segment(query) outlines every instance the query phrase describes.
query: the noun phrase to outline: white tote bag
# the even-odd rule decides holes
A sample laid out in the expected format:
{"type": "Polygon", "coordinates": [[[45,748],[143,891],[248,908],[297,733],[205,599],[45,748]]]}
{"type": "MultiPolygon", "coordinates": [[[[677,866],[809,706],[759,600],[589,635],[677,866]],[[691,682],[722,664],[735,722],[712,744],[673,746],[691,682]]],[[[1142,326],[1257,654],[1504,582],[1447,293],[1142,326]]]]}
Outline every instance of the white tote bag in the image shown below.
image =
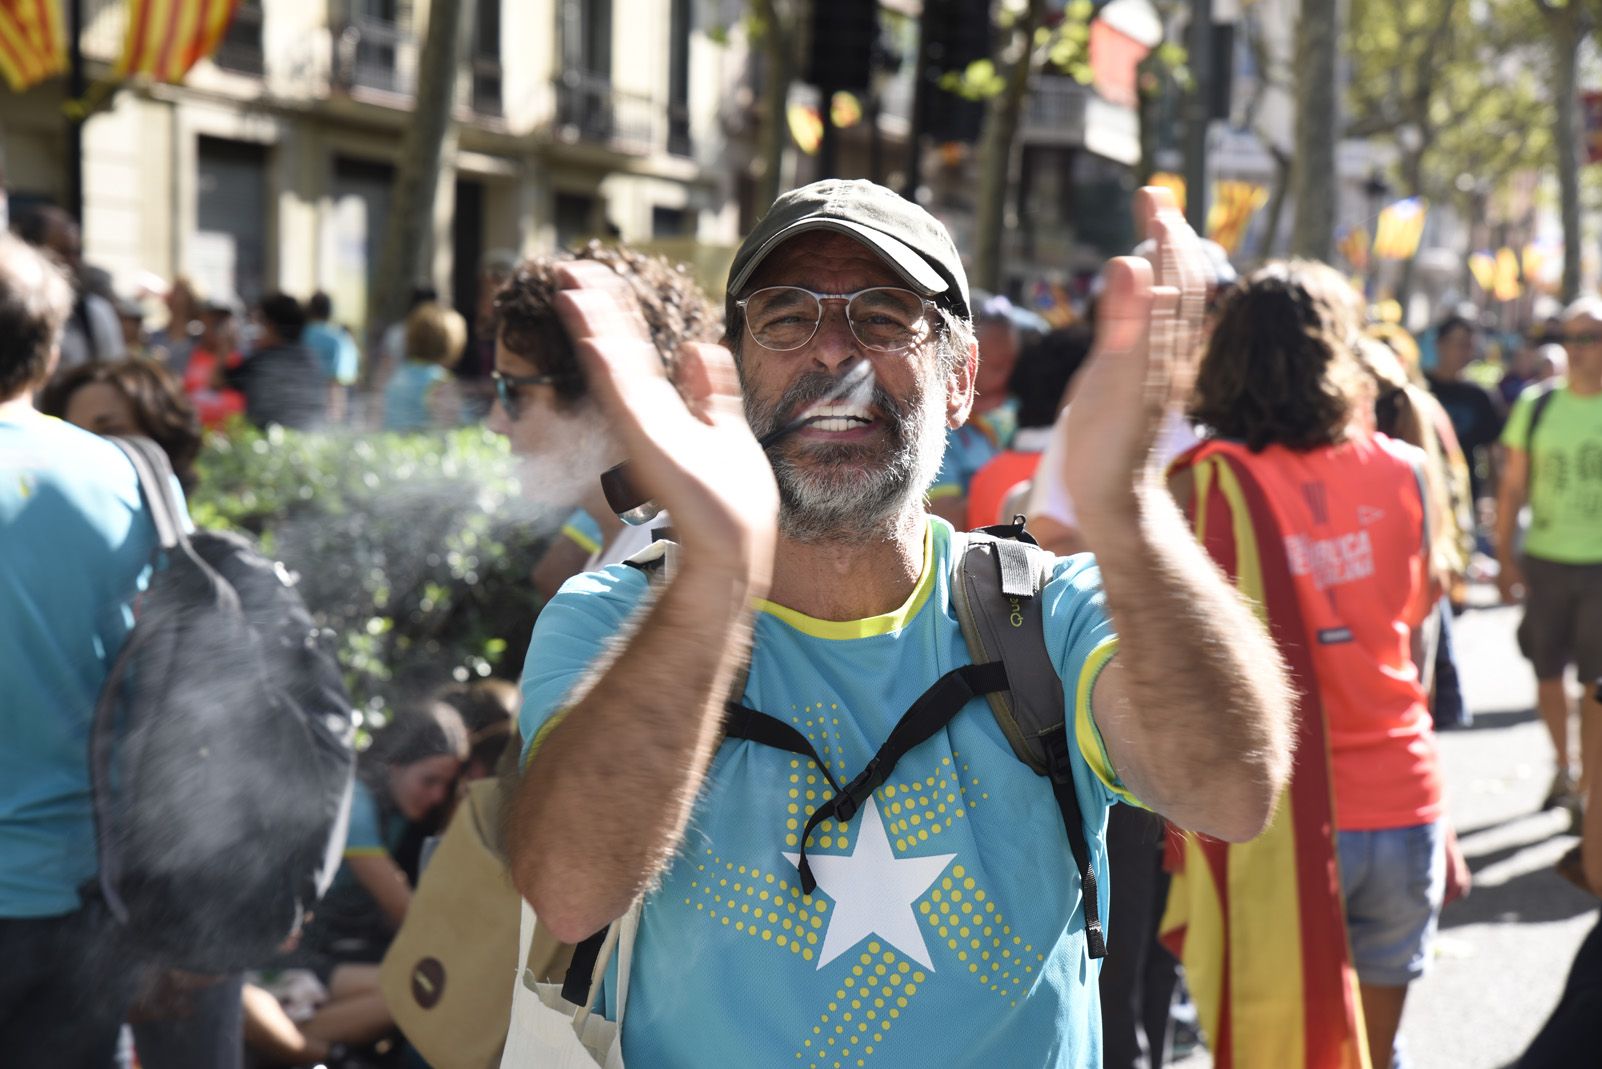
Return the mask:
{"type": "Polygon", "coordinates": [[[509,1069],[624,1069],[621,1046],[621,1032],[634,946],[640,917],[639,900],[610,928],[596,960],[590,987],[590,1006],[576,1009],[561,996],[561,983],[540,983],[527,965],[536,922],[534,911],[526,901],[521,901],[519,972],[514,985],[509,1029],[500,1067],[509,1069]],[[614,952],[618,961],[617,1010],[614,1022],[591,1010],[614,952]]]}

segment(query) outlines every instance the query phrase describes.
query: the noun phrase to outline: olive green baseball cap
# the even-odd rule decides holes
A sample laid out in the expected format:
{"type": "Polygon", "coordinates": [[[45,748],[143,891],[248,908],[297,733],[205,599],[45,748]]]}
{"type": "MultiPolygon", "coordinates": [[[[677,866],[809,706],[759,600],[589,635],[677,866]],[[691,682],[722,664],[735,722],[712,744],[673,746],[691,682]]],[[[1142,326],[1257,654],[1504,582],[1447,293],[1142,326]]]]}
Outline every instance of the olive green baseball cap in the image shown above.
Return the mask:
{"type": "Polygon", "coordinates": [[[968,283],[959,255],[946,227],[922,207],[883,186],[867,180],[826,179],[783,193],[742,243],[731,266],[727,290],[732,322],[732,306],[766,258],[776,249],[795,236],[812,231],[834,231],[865,244],[916,291],[965,319],[970,318],[968,283]]]}

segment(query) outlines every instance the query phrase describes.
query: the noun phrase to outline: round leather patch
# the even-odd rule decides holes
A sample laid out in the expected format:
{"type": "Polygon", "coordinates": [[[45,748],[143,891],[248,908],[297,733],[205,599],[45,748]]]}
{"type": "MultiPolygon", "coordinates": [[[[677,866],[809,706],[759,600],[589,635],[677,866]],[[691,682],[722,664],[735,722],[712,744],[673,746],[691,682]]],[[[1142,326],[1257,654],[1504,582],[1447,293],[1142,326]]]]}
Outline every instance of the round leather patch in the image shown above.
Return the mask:
{"type": "Polygon", "coordinates": [[[424,1009],[431,1009],[441,1000],[445,985],[445,970],[443,965],[437,958],[429,957],[420,960],[413,968],[411,988],[414,1000],[424,1009]]]}

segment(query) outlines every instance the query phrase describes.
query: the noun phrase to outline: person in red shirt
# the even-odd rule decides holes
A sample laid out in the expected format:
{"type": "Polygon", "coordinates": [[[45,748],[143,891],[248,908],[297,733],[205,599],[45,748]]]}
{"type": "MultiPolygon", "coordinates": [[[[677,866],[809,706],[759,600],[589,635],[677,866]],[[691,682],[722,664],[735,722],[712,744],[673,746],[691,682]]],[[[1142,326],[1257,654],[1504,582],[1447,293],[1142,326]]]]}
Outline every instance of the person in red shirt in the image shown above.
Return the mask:
{"type": "Polygon", "coordinates": [[[202,313],[202,330],[194,343],[183,373],[184,389],[194,404],[204,427],[211,428],[226,422],[230,417],[244,412],[245,402],[243,394],[225,384],[225,373],[238,367],[243,362],[238,347],[237,319],[232,309],[223,304],[207,304],[202,313]]]}
{"type": "MultiPolygon", "coordinates": [[[[1330,926],[1306,904],[1323,892],[1309,881],[1300,884],[1301,910],[1286,913],[1287,925],[1301,924],[1303,991],[1313,991],[1313,958],[1326,951],[1328,969],[1356,975],[1371,1065],[1390,1065],[1407,986],[1424,971],[1445,889],[1443,801],[1440,761],[1414,645],[1415,634],[1439,596],[1429,565],[1424,452],[1373,431],[1374,390],[1351,349],[1360,327],[1352,289],[1335,271],[1318,263],[1294,261],[1265,265],[1225,298],[1199,369],[1191,416],[1209,431],[1202,443],[1176,461],[1171,484],[1209,550],[1271,619],[1282,652],[1300,678],[1302,730],[1296,771],[1280,817],[1293,828],[1299,875],[1331,873],[1335,929],[1343,918],[1350,957],[1337,939],[1315,952],[1328,932],[1307,933],[1308,925],[1330,926]],[[1322,868],[1307,851],[1313,840],[1322,840],[1322,868]]],[[[1306,1033],[1325,1027],[1329,1041],[1317,1064],[1353,1064],[1357,1015],[1346,1015],[1347,1031],[1327,1029],[1331,1013],[1307,995],[1248,991],[1250,976],[1230,971],[1224,990],[1238,1009],[1256,996],[1306,999],[1306,1033]]],[[[1244,899],[1240,868],[1229,868],[1231,890],[1244,899]]],[[[1235,915],[1225,922],[1244,927],[1262,922],[1235,915]]],[[[1327,985],[1338,1006],[1344,980],[1327,985]]],[[[1297,938],[1281,930],[1280,943],[1297,938]]]]}

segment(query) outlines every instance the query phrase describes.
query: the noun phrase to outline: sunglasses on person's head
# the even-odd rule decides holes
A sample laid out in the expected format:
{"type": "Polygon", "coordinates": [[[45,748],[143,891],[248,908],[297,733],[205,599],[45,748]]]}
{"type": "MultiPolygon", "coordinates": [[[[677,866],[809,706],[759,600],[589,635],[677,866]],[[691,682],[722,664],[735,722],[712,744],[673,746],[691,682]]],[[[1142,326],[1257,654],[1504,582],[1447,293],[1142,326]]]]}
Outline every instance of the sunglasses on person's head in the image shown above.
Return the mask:
{"type": "Polygon", "coordinates": [[[791,351],[805,346],[817,334],[825,301],[844,301],[847,323],[855,339],[867,349],[883,352],[900,352],[927,339],[933,331],[935,305],[915,292],[898,287],[873,287],[845,294],[821,293],[797,286],[776,286],[760,289],[735,303],[744,314],[748,330],[755,341],[764,348],[775,351],[791,351]]]}
{"type": "Polygon", "coordinates": [[[514,421],[520,418],[521,413],[518,398],[520,389],[539,385],[557,385],[571,380],[574,376],[570,374],[554,373],[527,375],[510,375],[495,369],[491,375],[495,388],[497,398],[509,418],[514,421]]]}

